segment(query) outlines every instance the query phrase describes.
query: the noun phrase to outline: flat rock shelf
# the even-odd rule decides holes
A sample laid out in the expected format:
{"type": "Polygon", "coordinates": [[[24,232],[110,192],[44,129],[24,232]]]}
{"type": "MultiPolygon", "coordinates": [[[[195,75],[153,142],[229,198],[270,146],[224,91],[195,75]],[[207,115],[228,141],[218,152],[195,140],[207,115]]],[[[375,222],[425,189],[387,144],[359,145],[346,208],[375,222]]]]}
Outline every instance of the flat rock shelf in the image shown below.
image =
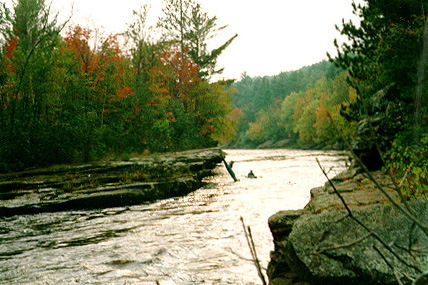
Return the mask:
{"type": "Polygon", "coordinates": [[[203,186],[203,179],[214,174],[213,170],[222,160],[221,149],[217,148],[203,149],[172,153],[158,154],[130,159],[130,161],[112,162],[73,166],[56,166],[48,168],[27,170],[20,172],[0,174],[0,216],[9,216],[23,214],[33,214],[45,212],[127,206],[172,197],[185,195],[203,186]]]}

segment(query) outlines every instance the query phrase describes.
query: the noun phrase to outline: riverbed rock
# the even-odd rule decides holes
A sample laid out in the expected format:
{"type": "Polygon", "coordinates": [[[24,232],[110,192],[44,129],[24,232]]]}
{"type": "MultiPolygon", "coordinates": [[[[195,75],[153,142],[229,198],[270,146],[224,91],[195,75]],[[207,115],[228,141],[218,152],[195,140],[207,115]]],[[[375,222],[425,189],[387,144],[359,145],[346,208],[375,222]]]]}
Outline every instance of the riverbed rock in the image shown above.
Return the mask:
{"type": "MultiPolygon", "coordinates": [[[[365,174],[358,171],[350,171],[333,180],[336,189],[340,192],[351,211],[353,216],[372,232],[372,235],[350,216],[328,182],[322,187],[311,190],[311,200],[304,209],[296,211],[282,211],[269,218],[269,224],[274,240],[275,249],[271,254],[271,260],[268,267],[269,284],[397,284],[397,277],[405,284],[410,284],[410,278],[415,278],[422,272],[428,270],[428,237],[403,214],[387,200],[365,174]],[[403,264],[378,240],[373,236],[378,235],[407,264],[403,264]]],[[[423,223],[428,224],[428,204],[426,200],[410,201],[408,206],[423,223]]],[[[383,187],[396,198],[395,192],[391,191],[392,183],[389,177],[379,171],[372,173],[383,187]]]]}
{"type": "Polygon", "coordinates": [[[257,149],[269,149],[273,148],[273,147],[275,143],[273,140],[269,140],[257,146],[257,149]]]}
{"type": "Polygon", "coordinates": [[[42,169],[35,169],[14,173],[0,174],[0,216],[82,209],[91,209],[128,206],[160,199],[185,195],[201,187],[205,178],[214,174],[213,170],[222,160],[221,156],[222,152],[219,148],[205,149],[138,157],[126,162],[113,162],[74,166],[59,166],[42,169]]]}

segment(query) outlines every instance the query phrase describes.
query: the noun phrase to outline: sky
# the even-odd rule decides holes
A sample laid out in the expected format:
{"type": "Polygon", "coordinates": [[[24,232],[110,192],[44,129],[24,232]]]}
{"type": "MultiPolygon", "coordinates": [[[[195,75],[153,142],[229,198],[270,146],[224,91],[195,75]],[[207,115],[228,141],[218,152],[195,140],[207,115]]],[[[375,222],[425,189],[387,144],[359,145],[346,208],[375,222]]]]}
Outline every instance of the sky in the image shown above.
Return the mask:
{"type": "MultiPolygon", "coordinates": [[[[231,79],[239,79],[242,73],[246,72],[249,76],[257,76],[274,75],[284,72],[298,69],[327,59],[326,53],[335,54],[336,50],[333,44],[335,38],[341,39],[339,32],[335,28],[336,23],[341,27],[342,17],[347,21],[356,17],[352,15],[352,0],[246,0],[196,0],[211,17],[216,15],[218,25],[229,25],[218,37],[214,38],[210,44],[211,49],[221,45],[234,35],[238,34],[237,38],[221,55],[218,61],[218,67],[225,67],[222,78],[231,79]]],[[[149,23],[155,25],[156,20],[162,13],[162,0],[52,0],[52,7],[59,12],[60,19],[66,19],[70,14],[73,6],[72,22],[82,26],[95,27],[107,33],[117,33],[126,30],[127,25],[132,19],[132,10],[138,10],[142,4],[150,4],[149,23]]]]}

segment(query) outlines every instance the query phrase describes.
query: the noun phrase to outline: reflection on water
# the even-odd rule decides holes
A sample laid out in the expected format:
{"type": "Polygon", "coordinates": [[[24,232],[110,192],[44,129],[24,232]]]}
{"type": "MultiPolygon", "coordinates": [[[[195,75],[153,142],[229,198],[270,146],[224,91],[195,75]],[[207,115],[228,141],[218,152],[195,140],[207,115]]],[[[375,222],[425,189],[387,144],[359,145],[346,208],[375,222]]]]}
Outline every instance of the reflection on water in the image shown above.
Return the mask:
{"type": "Polygon", "coordinates": [[[0,284],[81,284],[153,284],[157,281],[161,284],[260,284],[248,249],[240,220],[241,215],[251,228],[262,266],[267,267],[270,252],[273,248],[272,238],[267,224],[268,217],[281,210],[302,208],[309,201],[310,189],[323,184],[325,180],[315,161],[316,156],[331,175],[341,171],[345,164],[345,156],[335,152],[276,150],[228,150],[226,159],[235,161],[233,169],[240,181],[234,183],[221,164],[218,168],[219,175],[209,180],[207,186],[185,197],[163,200],[150,204],[93,211],[62,212],[0,218],[0,284]],[[259,179],[244,178],[251,169],[259,179]]]}

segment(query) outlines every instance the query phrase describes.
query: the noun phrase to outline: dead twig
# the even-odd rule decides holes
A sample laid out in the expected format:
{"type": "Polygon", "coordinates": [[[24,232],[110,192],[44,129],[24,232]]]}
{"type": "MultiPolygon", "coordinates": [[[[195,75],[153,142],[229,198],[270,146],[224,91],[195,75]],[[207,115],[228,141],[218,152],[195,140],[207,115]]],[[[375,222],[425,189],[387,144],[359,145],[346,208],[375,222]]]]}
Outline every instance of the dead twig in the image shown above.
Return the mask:
{"type": "Polygon", "coordinates": [[[249,226],[246,229],[245,225],[244,220],[242,217],[240,218],[242,223],[245,235],[251,254],[252,257],[259,276],[261,280],[263,285],[265,285],[267,284],[264,276],[262,272],[260,264],[258,259],[257,256],[256,250],[253,238],[252,237],[251,230],[249,226]]]}
{"type": "Polygon", "coordinates": [[[332,250],[342,248],[349,247],[355,244],[357,244],[361,242],[371,236],[373,235],[370,233],[368,233],[368,234],[362,237],[361,238],[351,242],[339,245],[328,247],[326,247],[321,250],[315,253],[319,254],[323,253],[328,250],[332,250]]]}
{"type": "Polygon", "coordinates": [[[393,248],[389,245],[377,234],[370,229],[362,222],[357,218],[356,218],[344,199],[342,195],[340,193],[336,188],[334,184],[329,178],[327,174],[321,165],[318,159],[316,159],[317,162],[320,168],[324,175],[327,179],[329,183],[332,187],[334,191],[334,193],[338,196],[345,208],[348,213],[348,216],[369,233],[377,240],[389,251],[402,263],[407,266],[414,269],[415,270],[420,273],[422,273],[422,271],[418,266],[411,264],[410,264],[406,261],[399,255],[395,252],[393,248]]]}
{"type": "Polygon", "coordinates": [[[422,230],[428,238],[428,225],[425,224],[417,218],[409,211],[407,206],[403,207],[403,205],[397,202],[391,194],[387,192],[373,176],[357,155],[355,153],[349,143],[344,136],[332,118],[330,113],[328,113],[328,117],[335,128],[338,132],[347,148],[351,153],[356,162],[361,166],[365,173],[368,177],[384,195],[393,205],[413,222],[422,230]]]}
{"type": "MultiPolygon", "coordinates": [[[[408,173],[408,171],[407,169],[399,185],[398,186],[400,189],[402,187],[404,183],[408,173]]],[[[393,178],[392,180],[394,181],[393,178]]]]}
{"type": "Polygon", "coordinates": [[[393,271],[395,277],[399,285],[403,285],[403,284],[400,279],[398,275],[398,274],[393,266],[389,263],[387,259],[380,250],[375,246],[373,246],[373,247],[385,262],[389,268],[393,271]]]}

